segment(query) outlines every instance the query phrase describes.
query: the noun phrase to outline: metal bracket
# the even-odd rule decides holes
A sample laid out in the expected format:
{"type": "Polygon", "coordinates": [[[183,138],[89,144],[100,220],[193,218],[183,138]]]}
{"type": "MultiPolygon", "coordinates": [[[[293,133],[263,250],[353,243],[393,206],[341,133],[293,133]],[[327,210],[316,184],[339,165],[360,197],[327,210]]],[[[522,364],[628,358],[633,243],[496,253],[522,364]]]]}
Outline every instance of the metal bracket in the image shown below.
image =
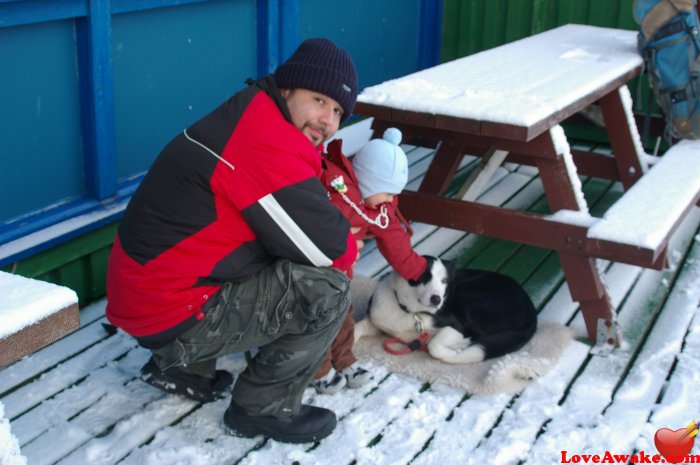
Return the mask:
{"type": "Polygon", "coordinates": [[[612,352],[616,348],[620,347],[621,336],[619,326],[617,320],[610,320],[600,318],[597,322],[596,340],[594,345],[591,349],[591,354],[594,355],[606,356],[612,352]]]}

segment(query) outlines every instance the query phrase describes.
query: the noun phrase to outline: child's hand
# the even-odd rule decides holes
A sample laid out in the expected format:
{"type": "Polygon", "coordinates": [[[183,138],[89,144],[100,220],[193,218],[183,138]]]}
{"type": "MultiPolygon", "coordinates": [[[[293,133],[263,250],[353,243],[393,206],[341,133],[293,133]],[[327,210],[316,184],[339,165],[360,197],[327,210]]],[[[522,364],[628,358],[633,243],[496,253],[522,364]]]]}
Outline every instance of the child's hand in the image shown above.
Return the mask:
{"type": "MultiPolygon", "coordinates": [[[[365,241],[356,239],[357,249],[357,256],[351,267],[353,269],[354,269],[358,262],[360,257],[360,252],[361,250],[364,246],[364,242],[365,241]]],[[[351,230],[350,230],[353,235],[360,231],[361,227],[351,227],[351,230]]]]}

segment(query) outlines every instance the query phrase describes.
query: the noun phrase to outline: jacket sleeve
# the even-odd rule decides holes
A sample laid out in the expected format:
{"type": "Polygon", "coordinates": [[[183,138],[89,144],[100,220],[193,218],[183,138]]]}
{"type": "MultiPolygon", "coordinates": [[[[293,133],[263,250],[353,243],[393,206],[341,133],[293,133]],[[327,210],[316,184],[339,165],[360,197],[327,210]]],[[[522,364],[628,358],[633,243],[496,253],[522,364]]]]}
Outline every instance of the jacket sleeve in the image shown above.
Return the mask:
{"type": "Polygon", "coordinates": [[[378,249],[382,255],[393,269],[406,279],[416,279],[425,271],[427,264],[426,259],[415,251],[412,247],[409,233],[404,228],[399,218],[396,213],[397,199],[394,199],[391,205],[387,205],[387,212],[389,215],[389,225],[385,230],[375,226],[370,229],[370,233],[374,234],[378,249]]]}
{"type": "Polygon", "coordinates": [[[232,170],[225,170],[226,178],[221,180],[229,201],[240,211],[258,241],[273,256],[320,267],[334,265],[344,271],[354,262],[357,252],[354,241],[350,241],[349,223],[337,208],[330,203],[327,192],[317,177],[320,173],[320,156],[310,142],[300,131],[280,117],[277,109],[268,111],[264,108],[254,108],[250,121],[241,120],[237,128],[238,135],[233,135],[224,151],[225,157],[232,165],[232,170]]]}

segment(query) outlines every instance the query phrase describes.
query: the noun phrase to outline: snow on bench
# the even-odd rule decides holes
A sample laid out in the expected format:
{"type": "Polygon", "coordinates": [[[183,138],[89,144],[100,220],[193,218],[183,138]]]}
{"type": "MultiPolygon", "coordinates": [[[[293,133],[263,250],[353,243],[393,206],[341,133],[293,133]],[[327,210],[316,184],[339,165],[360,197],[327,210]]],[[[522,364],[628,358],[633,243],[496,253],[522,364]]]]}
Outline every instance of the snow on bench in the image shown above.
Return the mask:
{"type": "Polygon", "coordinates": [[[50,283],[0,271],[0,295],[2,299],[0,306],[0,368],[3,368],[25,356],[51,343],[78,328],[80,323],[77,294],[73,290],[50,283]]]}
{"type": "Polygon", "coordinates": [[[616,242],[620,242],[646,249],[657,250],[663,245],[679,221],[684,217],[687,210],[697,203],[700,196],[700,141],[683,140],[671,147],[649,171],[643,176],[614,204],[610,207],[601,220],[596,222],[588,231],[588,238],[616,242]]]}

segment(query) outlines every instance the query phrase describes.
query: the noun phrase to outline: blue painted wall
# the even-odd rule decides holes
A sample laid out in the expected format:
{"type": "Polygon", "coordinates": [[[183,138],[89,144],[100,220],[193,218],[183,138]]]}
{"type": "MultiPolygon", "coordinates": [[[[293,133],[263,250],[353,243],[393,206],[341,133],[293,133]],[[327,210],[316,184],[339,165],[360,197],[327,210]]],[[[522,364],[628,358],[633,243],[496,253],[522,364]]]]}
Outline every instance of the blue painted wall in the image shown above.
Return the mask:
{"type": "Polygon", "coordinates": [[[302,39],[317,37],[328,37],[347,50],[354,58],[358,69],[360,89],[375,84],[416,71],[418,60],[420,35],[418,33],[420,25],[420,0],[339,0],[332,2],[333,11],[329,13],[328,0],[307,0],[301,2],[300,20],[300,35],[302,39]]]}
{"type": "Polygon", "coordinates": [[[442,0],[163,0],[0,0],[0,239],[0,267],[120,218],[120,210],[27,248],[2,254],[3,245],[55,224],[87,214],[109,212],[109,207],[128,198],[162,147],[179,132],[243,87],[245,79],[271,73],[305,38],[326,36],[351,52],[359,72],[361,88],[438,63],[442,0]]]}
{"type": "Polygon", "coordinates": [[[47,23],[0,29],[0,128],[0,221],[7,221],[12,218],[82,194],[84,190],[81,165],[80,107],[73,25],[69,19],[47,23]]]}
{"type": "Polygon", "coordinates": [[[255,31],[255,6],[253,1],[218,1],[144,11],[114,16],[112,24],[112,57],[113,61],[117,178],[121,181],[146,169],[164,145],[177,133],[207,113],[231,95],[245,86],[245,79],[256,76],[255,31]]]}

